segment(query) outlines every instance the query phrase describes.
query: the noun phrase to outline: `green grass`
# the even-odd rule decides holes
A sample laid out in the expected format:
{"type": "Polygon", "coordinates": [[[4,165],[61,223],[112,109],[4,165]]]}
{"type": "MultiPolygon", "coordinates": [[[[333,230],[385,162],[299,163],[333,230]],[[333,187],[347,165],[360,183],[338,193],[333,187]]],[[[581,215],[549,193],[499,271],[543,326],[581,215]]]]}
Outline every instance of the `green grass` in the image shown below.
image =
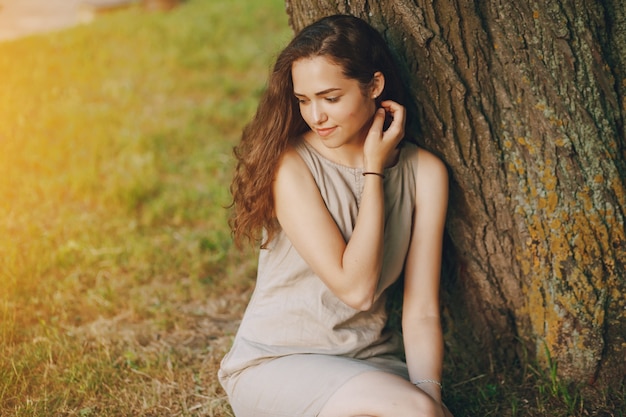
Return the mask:
{"type": "MultiPolygon", "coordinates": [[[[291,36],[282,0],[189,0],[169,14],[147,13],[137,8],[102,17],[90,25],[0,44],[0,416],[233,416],[215,375],[221,357],[228,349],[252,287],[256,261],[254,250],[234,251],[227,223],[228,188],[233,166],[231,150],[255,108],[275,53],[291,36]]],[[[447,360],[445,398],[457,416],[625,416],[617,408],[625,392],[607,393],[599,405],[588,406],[581,388],[566,386],[556,378],[555,369],[492,370],[487,374],[456,361],[452,351],[447,360]]]]}
{"type": "Polygon", "coordinates": [[[232,162],[231,149],[254,110],[274,54],[291,36],[281,0],[223,2],[191,0],[168,14],[148,13],[136,8],[97,19],[92,25],[0,44],[0,360],[0,415],[32,416],[65,415],[231,415],[215,376],[218,360],[226,351],[254,277],[254,253],[234,251],[226,223],[232,162]]]}

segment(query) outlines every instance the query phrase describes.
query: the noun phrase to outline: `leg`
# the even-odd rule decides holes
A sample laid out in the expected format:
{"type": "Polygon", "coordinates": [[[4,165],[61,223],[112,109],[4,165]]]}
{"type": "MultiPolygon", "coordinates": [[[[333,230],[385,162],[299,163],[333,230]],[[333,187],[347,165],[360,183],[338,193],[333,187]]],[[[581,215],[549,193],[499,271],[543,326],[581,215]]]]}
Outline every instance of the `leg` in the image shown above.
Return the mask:
{"type": "Polygon", "coordinates": [[[359,416],[380,417],[444,417],[443,410],[432,398],[409,382],[402,378],[393,374],[380,371],[363,372],[351,379],[337,390],[323,407],[318,417],[355,417],[359,416]]]}

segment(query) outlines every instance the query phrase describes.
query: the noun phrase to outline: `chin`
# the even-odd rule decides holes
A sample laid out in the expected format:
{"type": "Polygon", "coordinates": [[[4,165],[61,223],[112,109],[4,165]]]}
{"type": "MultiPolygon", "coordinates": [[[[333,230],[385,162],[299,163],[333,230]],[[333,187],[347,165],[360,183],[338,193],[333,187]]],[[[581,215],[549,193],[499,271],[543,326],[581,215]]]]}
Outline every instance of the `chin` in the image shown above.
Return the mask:
{"type": "Polygon", "coordinates": [[[326,147],[330,149],[335,149],[340,147],[345,144],[345,141],[341,140],[342,139],[327,138],[319,137],[320,140],[322,144],[326,147]]]}

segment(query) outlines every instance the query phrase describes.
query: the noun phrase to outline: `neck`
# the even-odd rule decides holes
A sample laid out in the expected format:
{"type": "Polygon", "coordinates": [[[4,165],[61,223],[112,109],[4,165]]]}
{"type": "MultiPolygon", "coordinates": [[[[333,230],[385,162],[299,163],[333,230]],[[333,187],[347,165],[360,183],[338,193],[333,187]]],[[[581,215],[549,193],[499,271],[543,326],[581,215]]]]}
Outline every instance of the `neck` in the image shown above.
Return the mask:
{"type": "Polygon", "coordinates": [[[332,148],[327,146],[314,132],[309,132],[304,135],[304,140],[310,145],[319,153],[327,159],[335,163],[352,168],[363,168],[363,147],[364,139],[356,143],[345,143],[340,146],[332,148]]]}

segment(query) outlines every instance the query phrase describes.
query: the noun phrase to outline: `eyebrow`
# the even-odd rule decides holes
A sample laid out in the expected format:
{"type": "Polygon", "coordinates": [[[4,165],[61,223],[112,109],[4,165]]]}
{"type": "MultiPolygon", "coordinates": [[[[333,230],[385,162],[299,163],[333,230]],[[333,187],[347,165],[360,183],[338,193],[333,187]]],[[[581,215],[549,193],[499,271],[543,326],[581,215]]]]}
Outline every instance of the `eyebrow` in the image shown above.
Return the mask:
{"type": "MultiPolygon", "coordinates": [[[[331,88],[315,93],[315,96],[321,96],[335,91],[342,90],[339,88],[331,88]]],[[[294,95],[300,97],[306,97],[304,96],[306,95],[295,92],[294,91],[294,95]]]]}

